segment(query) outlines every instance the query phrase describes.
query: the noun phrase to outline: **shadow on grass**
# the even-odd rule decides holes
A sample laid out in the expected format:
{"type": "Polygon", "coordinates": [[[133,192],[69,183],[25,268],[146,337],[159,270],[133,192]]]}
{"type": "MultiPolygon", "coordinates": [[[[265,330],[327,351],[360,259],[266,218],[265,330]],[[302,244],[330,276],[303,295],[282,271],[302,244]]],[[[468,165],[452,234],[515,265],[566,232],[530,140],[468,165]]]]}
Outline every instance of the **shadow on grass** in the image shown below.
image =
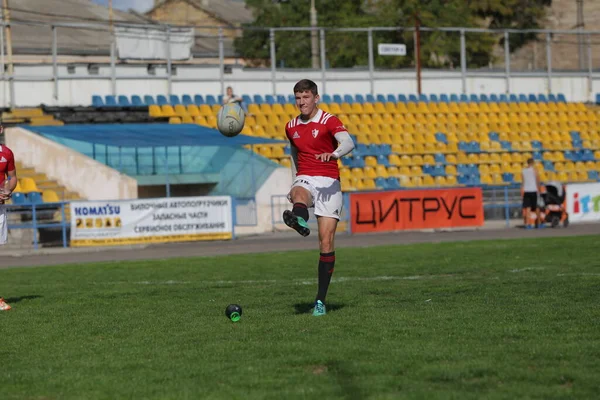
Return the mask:
{"type": "MultiPolygon", "coordinates": [[[[295,312],[297,314],[301,314],[308,313],[312,312],[313,306],[314,308],[314,303],[310,303],[304,302],[305,303],[300,303],[294,304],[295,312]]],[[[326,308],[327,312],[332,312],[337,311],[345,307],[345,304],[327,303],[326,304],[326,308]]]]}
{"type": "Polygon", "coordinates": [[[9,304],[14,303],[18,303],[24,300],[31,300],[39,298],[42,298],[42,296],[38,295],[29,295],[25,296],[16,297],[8,298],[3,299],[9,304]]]}

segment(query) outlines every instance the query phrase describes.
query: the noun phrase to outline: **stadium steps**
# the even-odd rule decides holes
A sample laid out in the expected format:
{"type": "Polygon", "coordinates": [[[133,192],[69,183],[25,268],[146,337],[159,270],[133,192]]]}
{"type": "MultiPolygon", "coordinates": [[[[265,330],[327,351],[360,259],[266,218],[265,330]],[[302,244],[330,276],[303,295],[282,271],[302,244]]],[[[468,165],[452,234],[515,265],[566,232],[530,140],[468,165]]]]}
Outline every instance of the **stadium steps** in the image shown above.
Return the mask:
{"type": "Polygon", "coordinates": [[[8,126],[19,124],[28,124],[36,126],[59,126],[64,124],[60,121],[55,119],[53,115],[45,114],[41,108],[15,108],[2,113],[2,122],[8,126]]]}

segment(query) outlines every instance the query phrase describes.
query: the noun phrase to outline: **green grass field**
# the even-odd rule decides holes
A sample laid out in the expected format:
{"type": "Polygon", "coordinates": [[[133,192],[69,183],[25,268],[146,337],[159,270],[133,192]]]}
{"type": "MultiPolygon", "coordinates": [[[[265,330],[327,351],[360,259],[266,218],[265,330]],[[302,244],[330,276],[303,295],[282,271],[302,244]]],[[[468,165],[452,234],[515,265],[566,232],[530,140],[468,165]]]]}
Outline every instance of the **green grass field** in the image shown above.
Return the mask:
{"type": "Polygon", "coordinates": [[[317,251],[186,259],[1,270],[0,291],[14,309],[0,314],[1,399],[481,399],[523,399],[596,398],[600,392],[600,236],[553,239],[471,242],[338,250],[336,270],[328,298],[329,311],[326,317],[314,318],[308,313],[316,290],[317,251]],[[241,322],[233,323],[223,315],[228,303],[242,304],[244,313],[241,322]]]}

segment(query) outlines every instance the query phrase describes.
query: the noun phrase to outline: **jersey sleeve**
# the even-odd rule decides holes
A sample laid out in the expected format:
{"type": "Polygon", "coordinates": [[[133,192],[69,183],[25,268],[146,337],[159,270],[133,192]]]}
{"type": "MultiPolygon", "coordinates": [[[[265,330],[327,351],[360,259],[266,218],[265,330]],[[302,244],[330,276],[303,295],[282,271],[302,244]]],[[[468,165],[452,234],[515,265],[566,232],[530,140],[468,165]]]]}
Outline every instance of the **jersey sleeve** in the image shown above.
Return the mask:
{"type": "Polygon", "coordinates": [[[327,128],[333,138],[337,133],[347,131],[347,129],[338,117],[337,117],[333,115],[331,117],[327,119],[326,124],[327,128]]]}
{"type": "Polygon", "coordinates": [[[7,172],[15,170],[15,164],[14,153],[9,149],[8,148],[8,153],[9,157],[7,159],[7,168],[6,170],[7,172]]]}

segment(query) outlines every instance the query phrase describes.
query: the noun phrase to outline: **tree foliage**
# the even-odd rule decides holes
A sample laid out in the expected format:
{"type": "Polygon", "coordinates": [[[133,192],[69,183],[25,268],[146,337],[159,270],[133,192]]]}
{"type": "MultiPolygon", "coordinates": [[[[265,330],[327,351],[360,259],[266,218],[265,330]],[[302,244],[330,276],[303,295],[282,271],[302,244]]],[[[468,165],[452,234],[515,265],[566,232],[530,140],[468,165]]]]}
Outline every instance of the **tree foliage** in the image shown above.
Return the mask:
{"type": "MultiPolygon", "coordinates": [[[[459,27],[528,29],[539,28],[543,23],[546,7],[550,5],[552,0],[315,0],[318,13],[318,26],[328,28],[392,27],[397,29],[385,31],[373,31],[373,42],[376,67],[406,67],[414,65],[414,32],[406,28],[414,28],[417,17],[422,27],[433,28],[459,27]],[[377,56],[377,43],[404,43],[407,47],[407,57],[393,57],[377,56]]],[[[247,4],[253,11],[256,19],[245,27],[243,36],[235,40],[236,51],[252,65],[270,65],[270,43],[268,27],[310,27],[310,0],[247,0],[247,4]]],[[[326,30],[327,65],[331,68],[345,68],[368,65],[368,37],[366,32],[346,32],[326,30]]],[[[460,33],[435,30],[421,32],[421,60],[424,67],[450,67],[460,65],[460,33]]],[[[306,68],[311,66],[311,37],[308,31],[275,31],[276,64],[289,68],[306,68]]],[[[469,67],[487,66],[493,59],[493,48],[503,44],[503,34],[466,33],[467,63],[469,67]]],[[[510,34],[512,51],[535,38],[535,34],[510,34]]]]}

